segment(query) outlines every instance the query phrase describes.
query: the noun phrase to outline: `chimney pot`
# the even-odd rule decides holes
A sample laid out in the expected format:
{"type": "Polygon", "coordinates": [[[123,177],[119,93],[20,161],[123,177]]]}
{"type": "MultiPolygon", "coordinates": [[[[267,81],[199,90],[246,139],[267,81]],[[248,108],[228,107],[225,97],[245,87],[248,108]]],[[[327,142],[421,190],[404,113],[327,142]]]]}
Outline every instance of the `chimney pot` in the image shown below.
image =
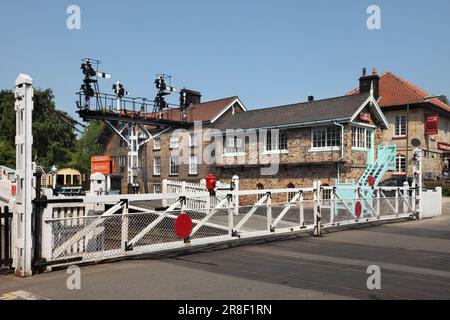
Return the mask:
{"type": "Polygon", "coordinates": [[[314,96],[308,96],[308,102],[313,102],[314,100],[314,96]]]}
{"type": "Polygon", "coordinates": [[[363,77],[366,76],[367,72],[367,70],[368,69],[364,68],[362,70],[362,75],[363,77]]]}
{"type": "Polygon", "coordinates": [[[375,66],[372,71],[372,75],[377,75],[377,70],[375,66]]]}

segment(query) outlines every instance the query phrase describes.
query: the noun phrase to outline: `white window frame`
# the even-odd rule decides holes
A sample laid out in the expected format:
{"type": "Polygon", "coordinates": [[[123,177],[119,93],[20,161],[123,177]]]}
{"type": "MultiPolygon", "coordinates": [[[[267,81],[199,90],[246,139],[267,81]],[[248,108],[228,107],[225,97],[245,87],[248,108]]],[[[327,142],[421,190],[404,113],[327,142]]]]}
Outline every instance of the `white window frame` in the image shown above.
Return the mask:
{"type": "Polygon", "coordinates": [[[160,150],[161,150],[161,139],[159,138],[155,138],[154,141],[153,150],[157,151],[160,150]]]}
{"type": "Polygon", "coordinates": [[[179,147],[180,141],[180,137],[178,136],[172,136],[174,137],[170,137],[170,143],[169,145],[170,149],[178,149],[179,147]]]}
{"type": "Polygon", "coordinates": [[[311,148],[308,152],[323,152],[338,151],[341,149],[342,139],[342,129],[336,126],[337,127],[329,126],[323,126],[321,127],[315,127],[311,128],[311,148]],[[319,131],[320,130],[325,130],[324,142],[325,146],[317,147],[314,146],[315,142],[315,132],[319,131]],[[340,144],[336,146],[327,145],[329,141],[328,136],[331,132],[331,129],[335,132],[338,138],[336,141],[340,144]]]}
{"type": "Polygon", "coordinates": [[[189,175],[198,175],[198,156],[196,155],[190,155],[189,160],[189,175]]]}
{"type": "Polygon", "coordinates": [[[406,175],[406,169],[407,167],[406,158],[404,155],[400,154],[398,154],[395,159],[396,167],[394,175],[406,175]],[[402,165],[402,161],[404,161],[404,171],[402,171],[403,167],[402,165]]]}
{"type": "Polygon", "coordinates": [[[393,135],[394,138],[401,138],[406,137],[407,133],[407,119],[406,115],[399,115],[394,117],[394,121],[393,130],[394,130],[393,135]],[[399,119],[399,127],[397,124],[397,119],[399,119]],[[404,130],[404,134],[402,134],[402,130],[404,130]],[[403,123],[403,118],[404,120],[404,126],[403,123]]]}
{"type": "Polygon", "coordinates": [[[371,149],[374,142],[372,138],[373,129],[361,126],[352,126],[351,129],[351,140],[352,150],[354,150],[367,151],[371,149]],[[368,145],[368,142],[370,142],[370,145],[368,145]],[[370,140],[368,139],[370,136],[370,140]]]}
{"type": "Polygon", "coordinates": [[[161,185],[159,184],[155,184],[153,190],[154,188],[154,193],[157,194],[158,194],[162,193],[161,189],[161,185]]]}
{"type": "Polygon", "coordinates": [[[225,143],[224,151],[224,155],[225,157],[236,156],[245,156],[245,149],[244,138],[239,136],[226,136],[225,143]]]}
{"type": "Polygon", "coordinates": [[[198,137],[195,133],[191,133],[189,136],[189,147],[198,147],[198,137]]]}
{"type": "Polygon", "coordinates": [[[172,176],[178,176],[179,174],[179,157],[177,156],[170,156],[169,159],[169,175],[172,176]],[[174,165],[173,160],[174,159],[176,159],[176,165],[174,165]],[[176,172],[172,170],[177,167],[176,172]]]}
{"type": "Polygon", "coordinates": [[[288,132],[285,130],[279,130],[278,135],[278,139],[273,140],[272,134],[272,130],[267,130],[264,141],[264,148],[262,153],[266,155],[273,154],[285,154],[289,153],[288,147],[289,148],[288,132]],[[285,137],[286,141],[286,148],[280,149],[281,140],[283,136],[285,137]],[[268,148],[267,149],[270,140],[270,150],[268,150],[268,148]]]}
{"type": "Polygon", "coordinates": [[[159,157],[154,157],[153,160],[153,175],[156,176],[160,176],[161,174],[161,158],[159,157]],[[157,160],[159,160],[159,164],[157,166],[157,160]]]}
{"type": "Polygon", "coordinates": [[[127,156],[119,156],[119,167],[126,167],[127,165],[127,156]]]}

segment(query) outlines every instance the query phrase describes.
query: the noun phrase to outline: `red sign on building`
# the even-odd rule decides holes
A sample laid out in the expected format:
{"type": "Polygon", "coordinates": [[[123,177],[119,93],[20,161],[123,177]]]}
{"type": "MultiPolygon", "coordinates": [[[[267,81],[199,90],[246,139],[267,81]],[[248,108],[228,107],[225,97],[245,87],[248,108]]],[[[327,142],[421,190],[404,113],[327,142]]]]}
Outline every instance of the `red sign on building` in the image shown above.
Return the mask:
{"type": "Polygon", "coordinates": [[[425,135],[428,136],[433,135],[437,135],[438,133],[438,127],[439,119],[438,115],[431,115],[433,116],[428,116],[425,121],[425,135]]]}
{"type": "Polygon", "coordinates": [[[107,175],[112,174],[113,170],[113,164],[112,160],[110,156],[95,156],[91,158],[91,174],[96,173],[98,172],[107,175]]]}
{"type": "Polygon", "coordinates": [[[361,112],[359,116],[360,121],[367,122],[371,123],[371,114],[368,112],[361,112]]]}
{"type": "Polygon", "coordinates": [[[438,149],[441,150],[446,151],[450,151],[450,145],[449,143],[439,142],[438,145],[438,149]]]}

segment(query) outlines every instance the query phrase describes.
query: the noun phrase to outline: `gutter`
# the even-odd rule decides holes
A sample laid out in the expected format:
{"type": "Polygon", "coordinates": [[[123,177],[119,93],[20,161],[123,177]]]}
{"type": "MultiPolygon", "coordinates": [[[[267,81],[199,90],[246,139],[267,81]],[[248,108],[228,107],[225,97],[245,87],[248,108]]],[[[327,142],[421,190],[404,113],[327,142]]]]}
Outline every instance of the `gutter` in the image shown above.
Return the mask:
{"type": "MultiPolygon", "coordinates": [[[[319,126],[324,124],[335,123],[336,121],[340,121],[344,122],[352,120],[349,116],[348,118],[342,118],[331,120],[333,119],[314,121],[299,123],[297,123],[282,125],[267,126],[263,127],[245,128],[239,128],[232,129],[234,128],[226,129],[221,129],[215,128],[225,133],[226,130],[259,130],[263,129],[267,130],[274,129],[289,129],[310,127],[319,126]]],[[[213,134],[213,136],[220,135],[218,134],[213,134]]]]}
{"type": "Polygon", "coordinates": [[[340,182],[340,171],[339,162],[344,160],[345,149],[344,148],[344,125],[340,124],[335,121],[334,120],[333,124],[341,128],[341,156],[337,164],[337,181],[340,182]]]}
{"type": "Polygon", "coordinates": [[[344,158],[345,151],[344,146],[344,125],[340,124],[335,121],[334,120],[334,125],[341,127],[341,158],[337,161],[342,161],[344,158]]]}

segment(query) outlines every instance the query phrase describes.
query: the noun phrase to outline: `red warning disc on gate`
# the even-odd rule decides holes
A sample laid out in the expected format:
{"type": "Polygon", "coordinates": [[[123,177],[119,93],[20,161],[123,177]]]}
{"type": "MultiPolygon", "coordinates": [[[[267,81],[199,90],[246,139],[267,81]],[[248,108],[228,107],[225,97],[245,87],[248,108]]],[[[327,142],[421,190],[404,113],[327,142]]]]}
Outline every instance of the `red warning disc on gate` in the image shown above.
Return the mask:
{"type": "Polygon", "coordinates": [[[185,213],[183,213],[176,219],[175,224],[175,231],[179,237],[184,239],[188,237],[191,233],[193,224],[191,218],[185,213]]]}
{"type": "Polygon", "coordinates": [[[375,183],[375,178],[373,176],[369,176],[368,179],[368,183],[370,187],[373,187],[375,183]]]}
{"type": "Polygon", "coordinates": [[[361,215],[362,211],[362,205],[360,201],[357,201],[355,204],[355,214],[358,219],[361,215]]]}

